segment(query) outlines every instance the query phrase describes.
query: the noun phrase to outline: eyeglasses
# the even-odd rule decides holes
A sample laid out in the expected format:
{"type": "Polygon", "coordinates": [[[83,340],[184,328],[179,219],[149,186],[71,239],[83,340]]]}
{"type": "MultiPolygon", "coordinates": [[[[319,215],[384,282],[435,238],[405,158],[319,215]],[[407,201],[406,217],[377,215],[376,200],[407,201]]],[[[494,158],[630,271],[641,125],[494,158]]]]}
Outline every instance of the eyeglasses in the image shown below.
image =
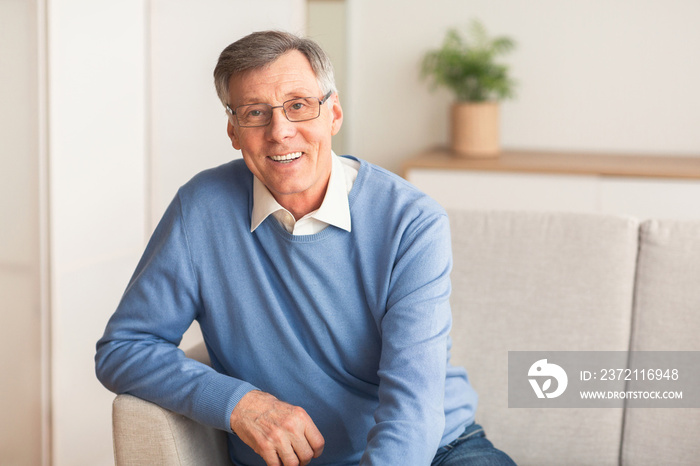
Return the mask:
{"type": "Polygon", "coordinates": [[[232,110],[227,104],[226,109],[228,113],[235,117],[240,127],[258,127],[267,126],[270,122],[272,117],[273,109],[278,108],[282,108],[287,119],[291,122],[301,122],[315,119],[319,117],[321,105],[323,105],[331,95],[333,91],[330,91],[321,99],[314,97],[297,98],[286,101],[280,106],[274,106],[264,103],[257,103],[239,106],[232,110]]]}

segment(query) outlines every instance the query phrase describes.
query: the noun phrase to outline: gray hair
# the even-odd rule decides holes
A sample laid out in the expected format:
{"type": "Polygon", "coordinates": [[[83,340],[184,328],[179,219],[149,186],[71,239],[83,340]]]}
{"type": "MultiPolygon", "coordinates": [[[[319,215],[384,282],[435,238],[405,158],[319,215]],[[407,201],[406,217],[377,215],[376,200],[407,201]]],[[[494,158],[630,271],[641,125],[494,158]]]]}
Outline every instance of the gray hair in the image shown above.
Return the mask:
{"type": "Polygon", "coordinates": [[[222,51],[214,71],[214,78],[216,90],[219,98],[224,106],[228,105],[230,79],[235,75],[248,71],[261,68],[271,63],[288,51],[297,50],[306,56],[315,75],[322,93],[337,92],[335,84],[333,69],[330,59],[318,44],[310,39],[279,31],[260,31],[251,34],[229,45],[222,51]]]}

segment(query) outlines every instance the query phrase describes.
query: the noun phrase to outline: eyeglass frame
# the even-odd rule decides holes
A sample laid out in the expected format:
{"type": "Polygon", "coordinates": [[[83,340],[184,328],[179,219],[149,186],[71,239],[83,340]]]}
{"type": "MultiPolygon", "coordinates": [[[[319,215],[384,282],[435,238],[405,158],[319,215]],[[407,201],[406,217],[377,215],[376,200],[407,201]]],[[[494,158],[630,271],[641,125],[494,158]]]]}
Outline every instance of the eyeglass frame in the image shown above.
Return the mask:
{"type": "Polygon", "coordinates": [[[247,128],[256,127],[263,127],[267,126],[271,123],[272,119],[273,110],[277,108],[283,108],[283,113],[288,121],[293,123],[309,121],[316,119],[320,116],[321,108],[331,96],[333,93],[333,89],[324,95],[322,99],[310,96],[308,97],[299,97],[287,100],[282,103],[282,105],[274,106],[262,102],[240,105],[232,110],[229,104],[226,105],[226,112],[235,117],[239,127],[247,128]],[[304,99],[312,99],[315,98],[319,101],[318,114],[314,117],[301,120],[291,120],[287,114],[285,106],[289,102],[304,99]],[[249,106],[251,105],[267,105],[270,109],[270,119],[265,125],[241,125],[236,112],[240,108],[249,106]]]}

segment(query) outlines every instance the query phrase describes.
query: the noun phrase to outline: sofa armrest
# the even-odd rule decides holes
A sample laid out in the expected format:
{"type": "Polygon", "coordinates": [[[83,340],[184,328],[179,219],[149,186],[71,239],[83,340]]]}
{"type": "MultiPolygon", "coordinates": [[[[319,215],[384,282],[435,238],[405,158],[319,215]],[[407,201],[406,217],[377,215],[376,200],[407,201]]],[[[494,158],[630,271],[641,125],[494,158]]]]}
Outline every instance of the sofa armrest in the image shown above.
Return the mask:
{"type": "MultiPolygon", "coordinates": [[[[186,417],[163,408],[155,404],[127,394],[121,394],[114,399],[112,413],[114,449],[116,466],[162,465],[201,466],[231,466],[225,432],[198,423],[186,417]]],[[[186,351],[187,356],[209,365],[209,358],[203,343],[186,351]]]]}
{"type": "Polygon", "coordinates": [[[113,431],[115,462],[116,466],[127,465],[231,465],[228,455],[226,437],[224,432],[200,424],[184,416],[172,412],[157,405],[130,395],[123,394],[116,397],[113,403],[113,431]]]}

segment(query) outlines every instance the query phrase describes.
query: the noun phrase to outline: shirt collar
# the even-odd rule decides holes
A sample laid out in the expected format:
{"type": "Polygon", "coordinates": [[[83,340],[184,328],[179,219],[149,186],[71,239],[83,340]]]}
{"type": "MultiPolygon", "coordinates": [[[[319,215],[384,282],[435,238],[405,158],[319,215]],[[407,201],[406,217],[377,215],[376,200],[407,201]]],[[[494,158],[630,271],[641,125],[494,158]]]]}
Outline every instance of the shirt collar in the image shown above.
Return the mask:
{"type": "MultiPolygon", "coordinates": [[[[347,231],[351,231],[351,222],[348,195],[349,190],[347,184],[342,161],[335,153],[331,152],[332,159],[331,172],[327,189],[324,199],[319,209],[308,214],[302,219],[313,218],[324,223],[338,227],[347,231]]],[[[251,220],[251,233],[255,230],[268,216],[280,210],[286,211],[275,199],[267,188],[258,178],[254,176],[253,185],[253,206],[251,220]]]]}

